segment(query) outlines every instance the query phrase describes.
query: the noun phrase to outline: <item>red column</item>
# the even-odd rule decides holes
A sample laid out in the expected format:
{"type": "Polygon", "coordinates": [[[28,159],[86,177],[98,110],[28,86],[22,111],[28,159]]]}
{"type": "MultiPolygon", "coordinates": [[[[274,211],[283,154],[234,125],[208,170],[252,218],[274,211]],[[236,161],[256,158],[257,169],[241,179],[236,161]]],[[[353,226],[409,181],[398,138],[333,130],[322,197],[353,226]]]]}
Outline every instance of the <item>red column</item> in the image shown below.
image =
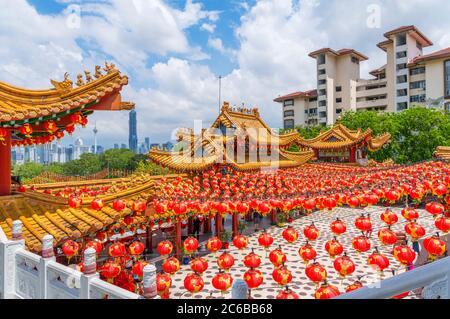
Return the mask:
{"type": "Polygon", "coordinates": [[[238,213],[234,213],[232,216],[232,227],[233,237],[237,235],[238,235],[239,232],[238,227],[239,222],[238,221],[238,213]]]}
{"type": "Polygon", "coordinates": [[[271,213],[271,221],[272,225],[275,225],[277,222],[276,215],[276,211],[274,208],[271,213]]]}
{"type": "Polygon", "coordinates": [[[351,163],[355,163],[356,161],[356,150],[353,146],[351,149],[350,147],[350,159],[349,159],[351,163]]]}
{"type": "Polygon", "coordinates": [[[221,231],[222,233],[222,217],[220,213],[216,213],[215,220],[215,226],[216,236],[218,236],[219,238],[221,231]]]}
{"type": "Polygon", "coordinates": [[[176,258],[180,259],[181,257],[181,249],[182,245],[181,234],[181,221],[177,221],[175,227],[175,252],[176,258]]]}
{"type": "Polygon", "coordinates": [[[193,233],[193,217],[189,217],[188,220],[188,225],[187,223],[188,231],[188,235],[194,234],[193,233]]]}
{"type": "Polygon", "coordinates": [[[9,195],[11,194],[11,133],[9,130],[5,137],[5,141],[0,143],[0,196],[9,195]]]}
{"type": "Polygon", "coordinates": [[[204,225],[202,226],[204,226],[203,230],[204,229],[203,231],[206,235],[206,233],[210,233],[211,231],[211,218],[207,217],[204,220],[204,225]]]}
{"type": "Polygon", "coordinates": [[[152,227],[148,225],[147,227],[146,238],[146,247],[149,253],[153,253],[153,249],[152,234],[152,227]]]}

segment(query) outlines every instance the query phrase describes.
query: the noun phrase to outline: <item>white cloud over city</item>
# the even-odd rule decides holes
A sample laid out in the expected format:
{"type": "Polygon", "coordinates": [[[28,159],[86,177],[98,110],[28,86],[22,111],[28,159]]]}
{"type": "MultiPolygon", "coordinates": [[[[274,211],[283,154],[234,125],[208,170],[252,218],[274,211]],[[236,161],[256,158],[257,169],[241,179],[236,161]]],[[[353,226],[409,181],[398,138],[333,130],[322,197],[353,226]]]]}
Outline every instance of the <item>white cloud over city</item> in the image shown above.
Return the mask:
{"type": "MultiPolygon", "coordinates": [[[[170,1],[156,0],[120,0],[77,2],[64,0],[68,6],[75,3],[81,6],[81,18],[79,28],[67,24],[71,8],[58,14],[41,14],[26,0],[0,0],[0,81],[31,88],[45,88],[50,86],[49,79],[60,79],[67,70],[73,78],[87,68],[92,70],[96,64],[103,64],[105,60],[112,60],[122,71],[130,76],[130,83],[123,93],[123,99],[136,102],[138,115],[138,132],[140,140],[148,136],[152,141],[163,142],[169,139],[172,129],[181,126],[192,126],[195,119],[211,122],[218,113],[217,76],[211,67],[215,62],[206,48],[216,50],[236,66],[223,76],[223,98],[236,105],[259,106],[263,116],[272,127],[282,126],[280,106],[272,101],[278,95],[297,90],[307,90],[315,87],[315,62],[307,53],[322,47],[354,48],[369,56],[370,60],[362,65],[363,74],[384,64],[384,54],[375,44],[383,40],[383,33],[398,26],[415,24],[435,43],[434,50],[450,46],[450,21],[446,16],[450,9],[450,2],[445,0],[386,0],[382,1],[346,0],[262,0],[250,5],[245,2],[236,2],[236,6],[245,9],[235,25],[233,36],[239,45],[231,48],[217,31],[219,24],[224,23],[222,11],[206,10],[200,1],[188,0],[181,8],[173,6],[170,1]],[[380,28],[368,28],[369,5],[377,5],[380,9],[380,28]],[[193,29],[203,32],[208,40],[204,47],[189,41],[188,32],[193,29]]],[[[92,115],[88,129],[76,133],[89,144],[93,139],[91,131],[95,121],[99,130],[99,141],[109,147],[114,143],[128,143],[128,117],[126,112],[109,112],[92,115]]]]}

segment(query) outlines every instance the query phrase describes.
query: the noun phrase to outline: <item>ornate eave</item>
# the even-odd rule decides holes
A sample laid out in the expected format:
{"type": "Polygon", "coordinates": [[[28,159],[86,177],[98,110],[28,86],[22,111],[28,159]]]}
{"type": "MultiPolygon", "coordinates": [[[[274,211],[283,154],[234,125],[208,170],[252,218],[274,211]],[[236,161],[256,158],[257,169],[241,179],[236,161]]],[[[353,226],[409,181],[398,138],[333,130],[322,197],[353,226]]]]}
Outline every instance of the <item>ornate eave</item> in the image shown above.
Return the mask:
{"type": "Polygon", "coordinates": [[[448,146],[438,146],[435,151],[433,155],[435,157],[439,159],[450,160],[450,147],[448,146]]]}

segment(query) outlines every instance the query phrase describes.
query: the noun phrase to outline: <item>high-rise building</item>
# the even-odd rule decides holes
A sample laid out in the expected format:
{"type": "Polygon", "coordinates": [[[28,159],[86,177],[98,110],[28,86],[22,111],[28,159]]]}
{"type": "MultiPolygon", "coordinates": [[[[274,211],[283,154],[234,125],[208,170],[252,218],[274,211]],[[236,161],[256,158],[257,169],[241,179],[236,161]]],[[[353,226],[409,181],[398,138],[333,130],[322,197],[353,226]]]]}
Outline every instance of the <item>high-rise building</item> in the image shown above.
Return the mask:
{"type": "Polygon", "coordinates": [[[329,125],[333,124],[342,112],[349,110],[355,111],[370,110],[397,112],[404,110],[415,104],[441,107],[450,110],[450,48],[423,55],[423,48],[431,46],[432,42],[415,26],[405,26],[384,33],[385,40],[376,45],[386,53],[386,64],[369,73],[374,77],[370,79],[362,79],[360,75],[360,63],[369,59],[365,55],[353,49],[334,50],[329,48],[324,48],[313,52],[308,55],[316,60],[317,78],[317,89],[313,90],[296,92],[276,98],[275,102],[283,103],[283,112],[284,128],[292,128],[298,125],[307,125],[314,124],[329,125]]]}
{"type": "Polygon", "coordinates": [[[145,145],[148,152],[150,149],[150,139],[149,137],[145,137],[145,145]]]}
{"type": "Polygon", "coordinates": [[[114,149],[119,149],[119,144],[115,143],[114,145],[114,149]]]}
{"type": "Polygon", "coordinates": [[[135,153],[137,153],[138,149],[137,125],[137,114],[135,110],[133,109],[129,114],[129,149],[133,151],[135,153]]]}

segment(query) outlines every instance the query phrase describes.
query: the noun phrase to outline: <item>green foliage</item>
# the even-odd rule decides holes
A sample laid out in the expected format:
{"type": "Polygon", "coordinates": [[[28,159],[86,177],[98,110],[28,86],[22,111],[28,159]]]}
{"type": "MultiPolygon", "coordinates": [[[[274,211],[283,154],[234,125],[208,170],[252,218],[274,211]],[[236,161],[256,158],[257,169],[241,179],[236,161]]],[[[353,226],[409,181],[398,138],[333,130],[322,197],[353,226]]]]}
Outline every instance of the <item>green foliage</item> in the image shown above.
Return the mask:
{"type": "Polygon", "coordinates": [[[26,163],[22,165],[13,165],[12,170],[12,175],[15,176],[20,176],[24,182],[37,176],[44,171],[44,166],[40,164],[36,163],[26,163]]]}
{"type": "Polygon", "coordinates": [[[80,156],[80,159],[68,162],[64,164],[64,174],[71,176],[80,176],[92,174],[99,172],[102,168],[102,164],[99,156],[95,154],[85,153],[80,156]]]}
{"type": "Polygon", "coordinates": [[[300,135],[306,139],[310,139],[316,137],[323,131],[327,131],[331,128],[325,126],[315,125],[316,126],[300,127],[296,127],[296,129],[299,133],[300,135]]]}
{"type": "Polygon", "coordinates": [[[109,149],[99,156],[102,167],[103,168],[115,169],[118,170],[129,169],[129,165],[134,157],[134,153],[128,149],[109,149]]]}
{"type": "Polygon", "coordinates": [[[146,173],[152,175],[165,175],[170,173],[170,170],[168,169],[151,162],[142,161],[137,164],[137,166],[135,172],[138,173],[146,173]]]}

